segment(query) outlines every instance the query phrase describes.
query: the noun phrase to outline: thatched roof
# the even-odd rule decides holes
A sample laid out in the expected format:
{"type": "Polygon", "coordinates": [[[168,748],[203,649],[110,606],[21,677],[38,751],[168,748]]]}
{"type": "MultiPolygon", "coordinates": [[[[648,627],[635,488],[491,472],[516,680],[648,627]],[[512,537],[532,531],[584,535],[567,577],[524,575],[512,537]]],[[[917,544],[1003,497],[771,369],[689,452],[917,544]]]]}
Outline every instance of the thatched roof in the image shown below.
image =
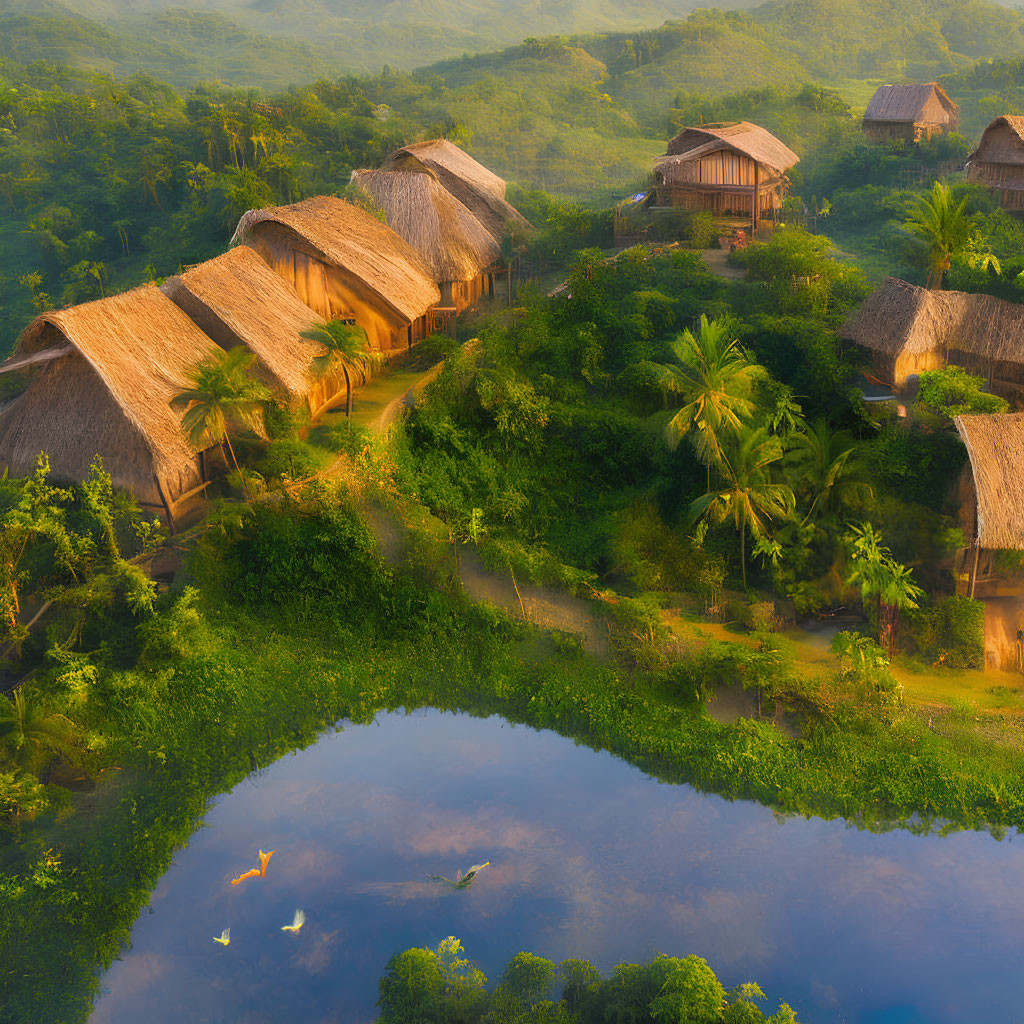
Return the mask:
{"type": "Polygon", "coordinates": [[[457,199],[467,207],[498,241],[503,236],[509,223],[523,229],[530,229],[530,224],[506,199],[506,182],[452,143],[443,139],[435,139],[404,146],[391,154],[383,166],[385,170],[394,169],[407,170],[418,164],[432,171],[444,187],[457,199]]]}
{"type": "Polygon", "coordinates": [[[749,122],[744,121],[735,123],[711,124],[685,128],[669,142],[666,157],[673,158],[696,159],[720,150],[730,150],[747,156],[769,170],[780,175],[800,161],[799,157],[766,129],[749,122]]]}
{"type": "Polygon", "coordinates": [[[169,401],[188,386],[188,372],[195,364],[220,350],[180,309],[155,286],[146,286],[115,296],[39,316],[23,331],[11,362],[54,348],[71,348],[72,352],[37,369],[25,392],[4,410],[0,432],[0,460],[19,473],[32,465],[41,448],[47,448],[58,477],[83,479],[95,454],[104,455],[117,484],[142,492],[152,488],[154,471],[170,495],[176,496],[195,475],[195,454],[181,430],[180,413],[172,409],[169,401]],[[121,449],[139,448],[139,440],[152,459],[118,474],[110,465],[121,449]],[[97,449],[97,437],[107,437],[107,450],[97,449]]]}
{"type": "Polygon", "coordinates": [[[864,121],[940,124],[955,128],[959,118],[959,109],[937,82],[913,84],[880,86],[873,95],[864,114],[864,121]]]}
{"type": "Polygon", "coordinates": [[[256,355],[265,383],[294,403],[304,399],[315,383],[310,368],[312,358],[321,352],[321,346],[300,337],[300,332],[319,324],[319,319],[300,299],[292,286],[281,278],[248,246],[237,246],[220,256],[194,267],[179,277],[170,278],[161,289],[222,347],[229,348],[241,343],[256,355]]]}
{"type": "Polygon", "coordinates": [[[968,172],[978,164],[986,163],[1001,164],[1024,164],[1024,116],[1002,115],[993,120],[985,129],[976,149],[969,157],[967,161],[968,172]]]}
{"type": "Polygon", "coordinates": [[[891,355],[957,350],[993,360],[1024,363],[1024,306],[985,295],[948,291],[928,290],[894,278],[888,278],[848,317],[840,332],[842,337],[866,348],[891,355]]]}
{"type": "Polygon", "coordinates": [[[249,211],[241,217],[234,236],[234,241],[243,241],[260,223],[273,222],[289,228],[331,263],[363,282],[380,300],[408,322],[417,319],[440,301],[439,289],[416,252],[397,234],[370,214],[336,197],[318,196],[289,205],[249,211]]]}
{"type": "Polygon", "coordinates": [[[501,253],[497,241],[467,208],[441,185],[434,173],[425,168],[406,170],[355,170],[350,181],[368,193],[387,216],[388,225],[417,251],[438,283],[471,280],[500,261],[501,253]]]}
{"type": "Polygon", "coordinates": [[[968,450],[977,499],[977,535],[980,546],[989,549],[1024,549],[1024,413],[963,415],[955,417],[955,424],[968,450]]]}

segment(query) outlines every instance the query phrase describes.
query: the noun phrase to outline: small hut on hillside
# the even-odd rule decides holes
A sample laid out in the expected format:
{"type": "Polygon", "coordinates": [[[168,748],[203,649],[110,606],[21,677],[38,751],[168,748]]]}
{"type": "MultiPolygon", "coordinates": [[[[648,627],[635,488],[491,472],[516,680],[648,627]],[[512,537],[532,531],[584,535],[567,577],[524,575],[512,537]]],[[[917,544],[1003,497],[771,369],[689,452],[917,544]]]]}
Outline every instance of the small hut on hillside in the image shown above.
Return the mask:
{"type": "Polygon", "coordinates": [[[0,462],[16,476],[31,472],[41,451],[49,455],[53,478],[71,483],[84,479],[95,456],[100,455],[116,486],[132,492],[141,505],[162,510],[172,528],[176,510],[206,484],[206,459],[191,448],[181,428],[180,413],[168,403],[188,386],[188,372],[197,363],[219,351],[213,341],[155,286],[146,286],[118,295],[39,316],[23,331],[12,357],[0,366],[1,372],[25,372],[29,378],[25,390],[0,412],[0,462]]]}
{"type": "Polygon", "coordinates": [[[372,349],[384,352],[409,347],[435,329],[430,313],[440,302],[440,291],[417,254],[399,235],[368,213],[336,197],[320,196],[289,205],[249,211],[240,219],[233,241],[249,244],[281,276],[294,287],[301,300],[323,319],[351,319],[365,329],[372,349]]]}
{"type": "Polygon", "coordinates": [[[785,173],[799,161],[798,156],[766,130],[748,121],[728,124],[711,124],[685,128],[669,142],[666,156],[660,159],[654,168],[655,205],[710,210],[718,214],[729,213],[748,216],[755,227],[764,216],[773,216],[781,208],[790,183],[785,173]]]}
{"type": "Polygon", "coordinates": [[[394,151],[383,165],[383,170],[407,170],[422,166],[430,169],[445,189],[469,209],[499,243],[510,225],[522,231],[531,230],[531,225],[506,199],[506,182],[453,143],[443,139],[435,139],[408,145],[394,151]]]}
{"type": "Polygon", "coordinates": [[[966,167],[968,181],[986,186],[1000,192],[1000,204],[1007,210],[1024,211],[1024,116],[1002,115],[991,122],[985,130],[977,147],[967,160],[966,167]]]}
{"type": "Polygon", "coordinates": [[[494,294],[494,276],[503,266],[498,241],[463,204],[441,185],[434,171],[421,163],[404,170],[355,170],[351,178],[352,183],[364,190],[383,211],[390,227],[416,250],[441,290],[441,306],[454,308],[457,313],[483,296],[494,294]]]}
{"type": "Polygon", "coordinates": [[[323,351],[321,346],[300,336],[300,332],[314,327],[322,321],[298,296],[293,287],[280,277],[249,246],[238,246],[214,259],[198,265],[179,276],[168,279],[160,288],[217,344],[226,350],[242,344],[257,356],[256,374],[277,396],[293,407],[305,402],[312,417],[345,399],[345,378],[339,373],[318,379],[311,371],[311,360],[323,351]]]}
{"type": "Polygon", "coordinates": [[[937,82],[914,84],[880,86],[873,95],[863,117],[862,125],[865,136],[872,142],[883,142],[899,139],[914,142],[955,131],[959,122],[959,109],[937,82]]]}
{"type": "Polygon", "coordinates": [[[911,376],[952,363],[987,378],[991,390],[1011,397],[1024,390],[1024,306],[985,295],[926,289],[889,277],[846,319],[839,336],[871,354],[875,376],[899,388],[911,376]]]}
{"type": "Polygon", "coordinates": [[[1024,413],[963,415],[955,418],[956,427],[967,448],[969,460],[961,480],[961,527],[971,546],[958,558],[958,576],[962,583],[959,589],[968,596],[985,600],[985,632],[986,668],[1024,670],[1024,589],[1019,578],[1011,579],[1001,575],[996,568],[995,552],[1002,549],[1024,550],[1024,413]]]}

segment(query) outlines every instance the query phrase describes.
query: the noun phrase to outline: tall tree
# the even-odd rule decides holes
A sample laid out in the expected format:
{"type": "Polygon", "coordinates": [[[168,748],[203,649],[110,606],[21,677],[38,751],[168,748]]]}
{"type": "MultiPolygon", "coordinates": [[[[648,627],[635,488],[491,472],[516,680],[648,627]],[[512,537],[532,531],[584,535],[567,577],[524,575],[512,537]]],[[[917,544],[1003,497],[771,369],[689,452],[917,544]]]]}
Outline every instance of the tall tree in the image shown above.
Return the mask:
{"type": "Polygon", "coordinates": [[[788,485],[771,482],[769,468],[781,459],[783,454],[781,442],[763,428],[751,429],[747,428],[723,455],[719,467],[723,482],[720,488],[697,499],[691,505],[691,516],[696,520],[706,518],[715,523],[731,518],[740,537],[740,550],[743,585],[746,590],[745,539],[748,528],[755,538],[764,537],[772,520],[790,515],[795,505],[793,492],[788,485]]]}
{"type": "Polygon", "coordinates": [[[723,459],[723,445],[741,433],[744,422],[754,411],[751,390],[758,370],[745,356],[736,339],[729,339],[729,324],[723,320],[710,321],[702,314],[697,335],[688,329],[672,343],[676,363],[664,366],[664,381],[669,390],[680,397],[682,404],[665,429],[668,442],[674,449],[684,435],[691,435],[697,456],[709,467],[708,485],[710,491],[710,466],[723,459]]]}
{"type": "Polygon", "coordinates": [[[973,218],[965,212],[966,197],[958,203],[954,200],[950,187],[944,183],[935,182],[928,197],[918,197],[904,225],[905,229],[920,242],[921,255],[927,270],[927,288],[941,289],[945,275],[955,259],[962,258],[973,268],[992,266],[998,274],[1001,268],[998,260],[984,245],[973,218]]]}
{"type": "Polygon", "coordinates": [[[197,364],[189,374],[190,387],[170,400],[172,407],[183,410],[182,427],[191,444],[198,450],[226,444],[248,501],[249,493],[231,441],[230,430],[247,428],[261,437],[265,436],[264,412],[270,394],[266,387],[248,375],[247,371],[256,356],[240,345],[230,350],[220,352],[197,364]]]}
{"type": "Polygon", "coordinates": [[[301,332],[301,336],[324,346],[327,351],[312,358],[311,367],[315,376],[321,377],[341,369],[346,383],[346,415],[351,431],[351,371],[366,371],[379,365],[384,358],[381,354],[371,350],[365,330],[353,323],[341,320],[331,320],[318,327],[301,332]]]}

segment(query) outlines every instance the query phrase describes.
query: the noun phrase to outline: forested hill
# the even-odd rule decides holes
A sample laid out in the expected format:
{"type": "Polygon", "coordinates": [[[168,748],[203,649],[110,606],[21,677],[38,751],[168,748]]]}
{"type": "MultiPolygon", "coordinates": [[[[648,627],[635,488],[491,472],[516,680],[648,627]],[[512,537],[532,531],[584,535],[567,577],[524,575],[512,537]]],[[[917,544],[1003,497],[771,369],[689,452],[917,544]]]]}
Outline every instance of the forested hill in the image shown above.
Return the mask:
{"type": "MultiPolygon", "coordinates": [[[[200,80],[218,79],[233,84],[277,88],[347,71],[378,72],[384,65],[405,70],[454,57],[454,65],[499,71],[504,56],[492,52],[530,37],[562,36],[604,65],[612,77],[622,76],[621,94],[635,106],[650,107],[677,88],[721,93],[749,86],[811,80],[923,78],[955,72],[978,59],[1024,54],[1024,24],[1020,11],[985,0],[771,0],[744,13],[697,9],[694,0],[399,0],[382,3],[353,0],[188,0],[183,4],[149,0],[0,0],[0,55],[24,61],[41,58],[122,75],[144,70],[183,87],[200,80]]],[[[742,0],[718,6],[749,7],[742,0]]]]}

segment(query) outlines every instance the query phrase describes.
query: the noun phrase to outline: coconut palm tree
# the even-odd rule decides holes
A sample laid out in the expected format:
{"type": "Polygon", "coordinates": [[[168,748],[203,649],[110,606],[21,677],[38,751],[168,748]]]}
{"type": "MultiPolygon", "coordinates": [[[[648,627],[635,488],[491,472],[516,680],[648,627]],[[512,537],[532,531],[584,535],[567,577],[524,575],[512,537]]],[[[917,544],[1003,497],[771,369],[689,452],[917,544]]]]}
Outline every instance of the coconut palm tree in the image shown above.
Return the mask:
{"type": "Polygon", "coordinates": [[[349,420],[349,430],[351,430],[351,395],[352,389],[350,371],[354,370],[365,371],[379,365],[383,358],[381,354],[370,350],[365,330],[352,322],[341,320],[331,320],[318,327],[300,332],[302,337],[320,343],[327,351],[314,357],[310,365],[315,376],[322,377],[339,368],[343,373],[346,383],[346,416],[349,420]]]}
{"type": "Polygon", "coordinates": [[[822,515],[830,509],[852,504],[870,498],[873,492],[866,479],[863,463],[857,457],[855,438],[847,431],[832,431],[826,421],[818,420],[806,430],[793,432],[790,436],[791,449],[787,455],[788,463],[814,496],[803,523],[809,522],[817,510],[822,515]]]}
{"type": "Polygon", "coordinates": [[[0,698],[0,747],[14,765],[20,768],[39,772],[53,754],[62,754],[73,760],[77,753],[75,746],[78,730],[72,721],[62,714],[48,712],[34,698],[25,696],[24,687],[19,687],[8,698],[0,698]]]}
{"type": "Polygon", "coordinates": [[[719,468],[724,482],[719,489],[698,498],[691,505],[691,517],[696,520],[706,518],[715,523],[731,517],[740,536],[740,550],[743,585],[746,590],[745,538],[748,527],[755,539],[765,536],[770,521],[790,515],[796,502],[790,486],[771,482],[769,467],[780,460],[783,454],[781,442],[763,428],[751,429],[745,429],[724,454],[719,468]]]}
{"type": "Polygon", "coordinates": [[[225,443],[240,480],[247,501],[249,494],[231,440],[229,428],[248,429],[263,438],[266,434],[264,416],[266,403],[272,397],[265,386],[246,373],[255,356],[241,345],[226,351],[219,352],[194,366],[188,375],[191,387],[175,396],[170,403],[172,407],[183,410],[182,427],[191,444],[198,450],[225,443]]]}
{"type": "Polygon", "coordinates": [[[692,432],[693,444],[698,456],[708,467],[708,486],[710,492],[710,466],[723,459],[723,444],[740,433],[744,423],[754,412],[754,404],[749,395],[758,369],[746,357],[736,339],[729,339],[728,324],[722,320],[710,321],[702,314],[697,335],[688,329],[673,342],[672,349],[676,362],[665,366],[663,379],[669,391],[681,397],[683,403],[666,427],[666,436],[670,447],[676,447],[683,436],[692,432]]]}
{"type": "Polygon", "coordinates": [[[927,288],[941,288],[944,278],[954,259],[964,258],[970,267],[994,268],[997,274],[1001,271],[999,261],[991,252],[983,248],[981,237],[972,217],[964,212],[967,201],[966,197],[957,204],[954,200],[949,185],[936,181],[929,196],[917,198],[913,209],[904,224],[905,229],[922,243],[922,254],[928,273],[927,288]]]}

